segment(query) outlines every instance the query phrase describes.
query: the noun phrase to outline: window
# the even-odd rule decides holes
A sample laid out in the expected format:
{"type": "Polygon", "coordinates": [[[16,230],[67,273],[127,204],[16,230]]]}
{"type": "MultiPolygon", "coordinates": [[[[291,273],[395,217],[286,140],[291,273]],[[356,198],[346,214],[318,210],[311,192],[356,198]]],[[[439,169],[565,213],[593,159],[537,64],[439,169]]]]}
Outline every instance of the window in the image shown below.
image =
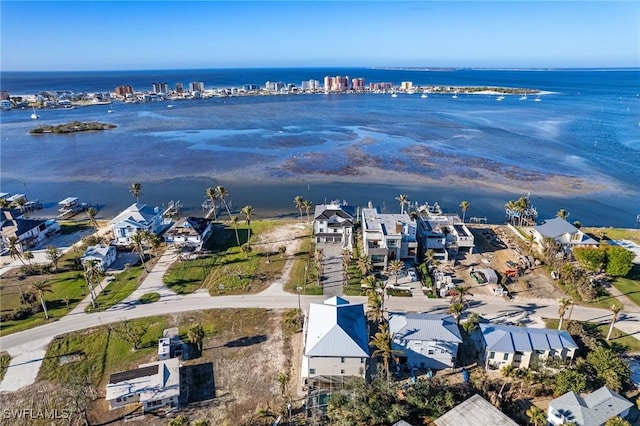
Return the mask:
{"type": "Polygon", "coordinates": [[[365,363],[365,358],[361,357],[360,359],[360,363],[362,364],[365,363]]]}
{"type": "Polygon", "coordinates": [[[490,352],[489,357],[489,359],[494,359],[495,355],[495,352],[490,352]]]}
{"type": "Polygon", "coordinates": [[[429,349],[428,351],[428,355],[432,355],[434,354],[434,350],[433,349],[429,349]]]}
{"type": "Polygon", "coordinates": [[[507,354],[506,352],[503,357],[503,360],[506,361],[508,360],[509,356],[508,352],[507,354]]]}
{"type": "Polygon", "coordinates": [[[341,357],[341,363],[345,363],[345,358],[343,357],[341,357]]]}
{"type": "Polygon", "coordinates": [[[309,370],[309,374],[315,374],[316,372],[315,368],[310,368],[309,370]]]}
{"type": "Polygon", "coordinates": [[[341,369],[340,372],[340,374],[345,374],[345,370],[343,369],[341,369]]]}

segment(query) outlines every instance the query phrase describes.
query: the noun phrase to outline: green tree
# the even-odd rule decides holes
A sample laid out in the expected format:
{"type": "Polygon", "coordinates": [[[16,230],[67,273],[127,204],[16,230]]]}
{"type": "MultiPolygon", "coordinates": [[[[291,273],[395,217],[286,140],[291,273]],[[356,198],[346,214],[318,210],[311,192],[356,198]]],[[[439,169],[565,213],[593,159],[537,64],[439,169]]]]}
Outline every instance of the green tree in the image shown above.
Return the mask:
{"type": "Polygon", "coordinates": [[[205,335],[204,329],[200,323],[194,324],[190,326],[187,332],[187,338],[190,343],[195,345],[199,353],[202,353],[202,346],[205,335]]]}
{"type": "Polygon", "coordinates": [[[146,332],[144,327],[140,326],[133,325],[130,320],[123,320],[120,324],[116,326],[112,329],[116,336],[128,343],[131,347],[133,351],[140,349],[142,342],[143,337],[146,332]]]}
{"type": "Polygon", "coordinates": [[[302,217],[304,207],[305,209],[304,202],[304,198],[300,195],[298,195],[294,197],[294,201],[295,207],[299,210],[300,216],[300,220],[302,220],[303,216],[302,217]]]}
{"type": "Polygon", "coordinates": [[[310,222],[310,211],[313,206],[313,202],[309,200],[304,200],[303,203],[303,205],[305,209],[307,217],[307,222],[310,222]]]}
{"type": "Polygon", "coordinates": [[[45,281],[36,281],[31,284],[32,288],[36,291],[38,295],[45,314],[45,319],[49,319],[48,311],[47,310],[46,303],[44,299],[44,292],[53,293],[51,286],[51,284],[45,281]]]}
{"type": "Polygon", "coordinates": [[[216,206],[217,194],[215,188],[211,187],[208,187],[205,192],[206,193],[206,197],[210,202],[212,208],[211,212],[212,210],[214,217],[214,221],[217,222],[217,210],[216,206]]]}
{"type": "Polygon", "coordinates": [[[562,219],[566,220],[570,215],[570,214],[567,210],[563,209],[560,209],[556,214],[556,216],[562,219]]]}
{"type": "Polygon", "coordinates": [[[54,272],[58,272],[58,263],[61,257],[62,257],[62,253],[57,247],[53,246],[47,246],[46,249],[46,253],[47,257],[54,267],[54,272]]]}
{"type": "Polygon", "coordinates": [[[467,201],[462,201],[459,205],[463,214],[463,220],[462,218],[463,223],[465,222],[466,212],[469,208],[470,207],[470,203],[467,201]]]}
{"type": "Polygon", "coordinates": [[[575,392],[579,394],[587,391],[587,387],[588,379],[587,374],[575,368],[570,368],[568,369],[563,369],[555,375],[554,395],[559,396],[571,391],[575,392]]]}
{"type": "Polygon", "coordinates": [[[472,296],[472,293],[470,291],[470,286],[466,285],[460,285],[456,287],[451,291],[454,295],[453,300],[464,305],[466,302],[465,298],[468,296],[472,296]]]}
{"type": "Polygon", "coordinates": [[[379,330],[371,339],[370,343],[375,349],[372,354],[373,357],[381,357],[383,361],[385,376],[388,381],[391,379],[390,372],[390,362],[395,355],[403,353],[392,348],[392,341],[393,339],[386,324],[382,323],[379,328],[379,330]]]}
{"type": "Polygon", "coordinates": [[[98,212],[97,208],[91,207],[90,207],[85,210],[85,213],[91,225],[95,227],[98,230],[99,226],[96,219],[98,212]]]}
{"type": "Polygon", "coordinates": [[[404,214],[404,207],[410,203],[409,196],[406,194],[400,194],[397,198],[396,196],[396,200],[398,200],[401,208],[401,214],[404,214]]]}
{"type": "Polygon", "coordinates": [[[456,322],[459,326],[461,316],[465,309],[465,305],[463,303],[457,302],[452,302],[449,306],[448,312],[453,315],[456,320],[456,322]]]}
{"type": "Polygon", "coordinates": [[[479,314],[478,314],[474,312],[468,316],[466,321],[462,324],[462,326],[464,330],[467,334],[471,334],[477,327],[480,322],[481,318],[479,314]]]}
{"type": "Polygon", "coordinates": [[[33,253],[30,251],[25,251],[22,255],[24,259],[26,259],[28,263],[28,267],[30,274],[33,270],[32,263],[32,261],[35,257],[33,253]]]}
{"type": "Polygon", "coordinates": [[[365,276],[373,270],[371,259],[369,256],[361,255],[356,261],[356,265],[360,270],[363,277],[365,276]]]}
{"type": "Polygon", "coordinates": [[[277,380],[280,388],[281,396],[285,396],[287,392],[288,385],[290,381],[290,377],[288,373],[281,372],[278,376],[277,380]]]}
{"type": "Polygon", "coordinates": [[[181,414],[174,418],[170,420],[169,425],[170,426],[189,426],[189,420],[187,416],[181,414]]]}
{"type": "Polygon", "coordinates": [[[614,277],[624,277],[630,272],[633,266],[634,253],[620,246],[609,246],[606,250],[606,266],[605,273],[614,277]]]}
{"type": "Polygon", "coordinates": [[[561,330],[563,325],[564,318],[566,311],[567,307],[573,304],[572,300],[568,298],[563,298],[559,300],[559,307],[558,311],[559,315],[559,321],[558,330],[561,330]]]}
{"type": "Polygon", "coordinates": [[[134,249],[139,255],[143,269],[148,272],[145,262],[145,235],[141,232],[137,232],[129,238],[133,245],[134,249]]]}
{"type": "Polygon", "coordinates": [[[16,236],[9,236],[7,239],[7,244],[8,242],[7,249],[9,250],[9,254],[12,259],[18,259],[25,266],[27,266],[24,261],[21,242],[19,240],[16,236]]]}
{"type": "Polygon", "coordinates": [[[600,248],[582,247],[577,247],[572,250],[574,256],[581,266],[588,270],[593,271],[598,271],[602,269],[605,264],[606,258],[606,251],[600,248]]]}
{"type": "Polygon", "coordinates": [[[88,287],[90,299],[92,303],[93,308],[97,308],[96,297],[94,290],[94,284],[98,284],[97,283],[100,276],[100,272],[98,268],[98,261],[94,259],[86,261],[83,266],[84,268],[84,277],[88,287]]]}
{"type": "Polygon", "coordinates": [[[403,270],[404,266],[404,262],[398,259],[396,259],[389,262],[388,268],[391,273],[394,277],[396,282],[393,284],[397,286],[398,282],[398,277],[399,273],[403,270]]]}
{"type": "Polygon", "coordinates": [[[592,369],[598,379],[605,385],[617,392],[621,390],[625,384],[629,382],[631,375],[630,367],[619,357],[617,353],[610,349],[603,347],[598,347],[587,354],[587,363],[592,369]]]}
{"type": "Polygon", "coordinates": [[[525,413],[529,419],[529,423],[534,426],[543,426],[547,424],[547,420],[545,412],[541,409],[534,405],[532,405],[525,413]]]}
{"type": "Polygon", "coordinates": [[[282,246],[278,246],[278,252],[280,255],[281,259],[284,258],[284,254],[285,255],[287,250],[287,246],[283,245],[282,246]]]}
{"type": "Polygon", "coordinates": [[[226,199],[229,195],[229,191],[223,186],[219,185],[220,186],[216,186],[215,190],[216,198],[221,200],[227,212],[230,219],[231,221],[231,215],[229,207],[227,201],[226,203],[226,199]]]}
{"type": "Polygon", "coordinates": [[[136,200],[136,204],[137,203],[139,202],[139,198],[142,194],[141,189],[142,191],[142,185],[143,184],[135,182],[137,183],[132,183],[130,186],[129,191],[136,200]]]}
{"type": "Polygon", "coordinates": [[[631,423],[624,419],[618,416],[606,420],[608,421],[605,422],[605,426],[631,426],[631,423]]]}
{"type": "Polygon", "coordinates": [[[248,228],[247,244],[249,243],[251,235],[251,223],[252,215],[254,212],[253,206],[249,205],[245,205],[241,210],[241,211],[245,216],[245,222],[248,228]]]}

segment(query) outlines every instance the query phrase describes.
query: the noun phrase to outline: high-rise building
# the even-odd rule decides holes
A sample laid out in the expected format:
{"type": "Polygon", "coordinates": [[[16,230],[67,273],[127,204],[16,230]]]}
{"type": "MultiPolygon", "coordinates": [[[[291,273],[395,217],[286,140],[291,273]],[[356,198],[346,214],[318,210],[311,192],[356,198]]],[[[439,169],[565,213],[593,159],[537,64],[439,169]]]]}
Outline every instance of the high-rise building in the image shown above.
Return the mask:
{"type": "Polygon", "coordinates": [[[401,90],[405,90],[407,91],[412,89],[413,87],[413,83],[410,81],[404,81],[402,82],[401,83],[401,90]]]}
{"type": "Polygon", "coordinates": [[[202,82],[193,82],[189,83],[189,89],[191,92],[195,92],[197,91],[201,92],[204,91],[204,83],[202,82]]]}
{"type": "Polygon", "coordinates": [[[365,90],[365,79],[363,78],[353,78],[352,81],[352,88],[354,91],[358,91],[360,92],[365,90]]]}
{"type": "Polygon", "coordinates": [[[126,97],[128,93],[129,94],[133,94],[133,89],[131,86],[124,85],[120,86],[115,87],[115,93],[116,95],[122,97],[126,97]]]}
{"type": "Polygon", "coordinates": [[[153,83],[152,86],[152,92],[155,93],[168,93],[169,89],[168,84],[166,83],[159,82],[157,83],[153,83]]]}
{"type": "Polygon", "coordinates": [[[184,88],[182,83],[181,82],[177,82],[175,88],[176,93],[180,94],[184,93],[184,88]]]}

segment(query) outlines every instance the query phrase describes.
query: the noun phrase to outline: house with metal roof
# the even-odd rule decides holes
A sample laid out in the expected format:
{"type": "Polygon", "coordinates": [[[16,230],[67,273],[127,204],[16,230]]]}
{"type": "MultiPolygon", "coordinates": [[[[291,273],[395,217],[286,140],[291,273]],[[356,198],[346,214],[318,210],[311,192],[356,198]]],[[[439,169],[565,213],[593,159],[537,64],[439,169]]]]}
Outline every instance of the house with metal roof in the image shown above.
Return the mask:
{"type": "Polygon", "coordinates": [[[9,246],[9,241],[12,237],[17,239],[17,246],[20,251],[28,250],[43,241],[50,235],[60,230],[60,224],[55,220],[48,220],[24,218],[22,213],[16,209],[0,209],[0,248],[4,248],[9,246]]]}
{"type": "Polygon", "coordinates": [[[455,319],[450,315],[396,312],[389,312],[389,332],[393,336],[392,349],[403,352],[398,357],[401,364],[405,364],[423,368],[429,368],[437,370],[453,367],[456,361],[458,345],[462,343],[462,337],[455,319]]]}
{"type": "Polygon", "coordinates": [[[314,234],[316,239],[316,243],[340,243],[346,249],[351,249],[353,242],[353,233],[354,211],[353,207],[334,202],[329,204],[316,205],[314,215],[314,234]]]}
{"type": "Polygon", "coordinates": [[[159,207],[153,208],[141,203],[134,203],[111,220],[110,223],[116,245],[127,245],[131,244],[131,237],[139,232],[148,231],[158,235],[161,231],[164,220],[162,213],[159,207]]]}
{"type": "Polygon", "coordinates": [[[486,368],[501,368],[509,364],[515,368],[529,368],[537,362],[543,361],[548,358],[558,357],[568,361],[572,360],[577,349],[577,345],[568,332],[564,330],[541,329],[498,324],[479,324],[482,337],[483,355],[486,368]]]}
{"type": "Polygon", "coordinates": [[[145,412],[152,411],[164,407],[178,407],[180,394],[180,366],[178,358],[171,358],[162,361],[141,365],[137,369],[111,374],[107,385],[105,398],[111,409],[121,408],[131,404],[140,404],[145,412]]]}
{"type": "Polygon", "coordinates": [[[545,221],[542,225],[535,226],[531,231],[535,241],[542,246],[545,237],[551,238],[566,248],[581,246],[597,246],[599,243],[576,227],[560,217],[556,217],[545,221]]]}
{"type": "Polygon", "coordinates": [[[302,360],[301,376],[305,385],[312,386],[324,383],[336,383],[352,376],[365,377],[367,371],[368,359],[370,358],[368,333],[364,308],[362,304],[353,304],[346,300],[337,296],[326,300],[321,304],[311,302],[305,323],[304,338],[304,350],[302,360]]]}
{"type": "Polygon", "coordinates": [[[628,400],[605,386],[583,397],[572,391],[568,392],[561,396],[550,401],[547,414],[547,420],[549,424],[556,426],[569,423],[570,422],[578,426],[599,426],[603,425],[610,419],[614,417],[626,418],[628,415],[633,404],[628,400]]]}
{"type": "Polygon", "coordinates": [[[434,421],[437,426],[502,426],[517,426],[518,424],[495,407],[481,396],[476,394],[456,406],[434,421]]]}
{"type": "Polygon", "coordinates": [[[84,254],[81,258],[81,262],[84,266],[88,261],[96,261],[96,267],[100,272],[105,272],[110,265],[116,260],[117,254],[115,246],[93,245],[95,246],[90,246],[85,250],[84,254]]]}

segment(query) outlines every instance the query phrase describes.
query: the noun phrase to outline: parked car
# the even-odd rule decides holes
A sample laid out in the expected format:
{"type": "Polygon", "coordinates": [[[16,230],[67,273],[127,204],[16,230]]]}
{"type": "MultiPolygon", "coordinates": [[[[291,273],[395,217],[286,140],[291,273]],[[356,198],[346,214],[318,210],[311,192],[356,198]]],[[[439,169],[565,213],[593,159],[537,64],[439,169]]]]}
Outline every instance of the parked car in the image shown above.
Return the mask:
{"type": "Polygon", "coordinates": [[[408,271],[408,275],[411,281],[416,281],[418,280],[417,275],[415,269],[409,269],[408,271]]]}

